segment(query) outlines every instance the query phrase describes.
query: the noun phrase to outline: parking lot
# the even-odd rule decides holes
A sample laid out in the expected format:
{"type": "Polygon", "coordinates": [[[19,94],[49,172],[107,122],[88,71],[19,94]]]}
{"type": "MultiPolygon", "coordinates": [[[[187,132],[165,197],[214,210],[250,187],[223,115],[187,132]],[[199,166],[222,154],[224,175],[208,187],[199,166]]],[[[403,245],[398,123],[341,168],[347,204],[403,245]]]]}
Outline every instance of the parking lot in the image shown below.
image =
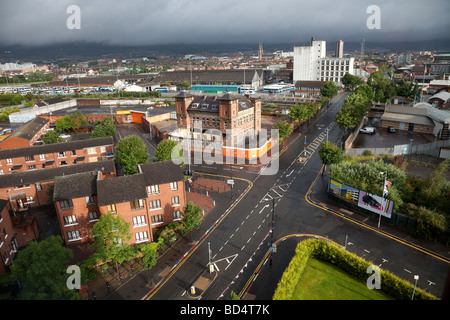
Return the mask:
{"type": "Polygon", "coordinates": [[[436,141],[435,140],[435,136],[431,134],[418,133],[416,132],[401,130],[397,130],[393,133],[389,132],[387,128],[376,127],[376,133],[372,134],[368,134],[359,132],[352,145],[352,148],[390,148],[396,145],[410,144],[413,138],[412,145],[424,144],[436,141]]]}

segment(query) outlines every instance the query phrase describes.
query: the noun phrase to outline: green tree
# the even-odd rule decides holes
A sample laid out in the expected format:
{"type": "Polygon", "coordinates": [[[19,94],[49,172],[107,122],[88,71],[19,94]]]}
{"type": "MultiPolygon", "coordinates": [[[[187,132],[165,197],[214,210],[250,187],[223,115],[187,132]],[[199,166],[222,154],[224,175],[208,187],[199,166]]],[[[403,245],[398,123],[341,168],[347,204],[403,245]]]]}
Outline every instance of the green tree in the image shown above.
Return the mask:
{"type": "Polygon", "coordinates": [[[143,267],[146,269],[150,269],[155,265],[157,261],[156,259],[157,251],[159,246],[158,243],[153,242],[151,243],[143,244],[139,246],[139,252],[143,254],[142,260],[143,262],[143,267]]]}
{"type": "Polygon", "coordinates": [[[82,113],[83,112],[79,111],[75,113],[70,115],[66,115],[61,118],[57,119],[55,122],[56,130],[61,131],[74,131],[78,130],[81,126],[89,124],[85,117],[82,113]]]}
{"type": "Polygon", "coordinates": [[[356,115],[355,109],[353,106],[349,105],[343,105],[339,111],[337,113],[335,120],[339,127],[340,127],[346,130],[355,127],[360,121],[360,120],[356,115]]]}
{"type": "Polygon", "coordinates": [[[116,159],[118,164],[123,167],[125,174],[133,174],[137,172],[136,168],[138,164],[146,163],[148,160],[148,156],[147,149],[143,141],[139,137],[135,135],[131,135],[119,141],[115,149],[116,153],[116,159]]]}
{"type": "Polygon", "coordinates": [[[300,104],[300,105],[296,103],[290,108],[290,112],[289,117],[293,119],[299,120],[300,122],[308,119],[314,116],[317,112],[318,108],[317,104],[310,102],[306,102],[302,104],[300,104]]]}
{"type": "Polygon", "coordinates": [[[182,224],[181,231],[184,233],[197,229],[200,225],[202,220],[202,215],[203,211],[200,206],[196,205],[191,201],[189,201],[187,205],[185,207],[184,212],[182,212],[182,224]]]}
{"type": "Polygon", "coordinates": [[[362,83],[362,81],[359,77],[346,73],[342,78],[342,84],[347,88],[353,89],[362,83]]]}
{"type": "MultiPolygon", "coordinates": [[[[319,155],[321,158],[322,162],[325,166],[341,162],[343,159],[343,150],[338,147],[337,145],[333,144],[330,142],[325,142],[320,145],[319,151],[319,155]]],[[[323,170],[322,173],[323,175],[323,170]]]]}
{"type": "Polygon", "coordinates": [[[124,261],[131,258],[135,255],[134,247],[127,243],[131,239],[130,224],[125,221],[120,215],[115,215],[109,212],[105,215],[102,215],[99,220],[94,225],[92,229],[92,234],[95,235],[92,246],[99,258],[105,262],[113,262],[115,265],[117,273],[118,271],[119,265],[124,261]]]}
{"type": "MultiPolygon", "coordinates": [[[[172,151],[178,144],[176,141],[172,140],[162,140],[158,145],[155,151],[154,161],[156,162],[163,161],[172,160],[172,151]]],[[[183,156],[183,152],[181,149],[179,155],[181,159],[183,156]]]]}
{"type": "Polygon", "coordinates": [[[97,123],[94,125],[94,129],[91,135],[92,138],[108,137],[110,136],[114,137],[116,134],[116,127],[114,123],[110,117],[105,117],[102,121],[97,123]]]}
{"type": "Polygon", "coordinates": [[[284,138],[290,136],[290,135],[293,131],[292,125],[291,124],[286,122],[287,121],[279,121],[275,126],[274,124],[273,129],[278,129],[279,131],[279,138],[284,138]]]}
{"type": "Polygon", "coordinates": [[[334,82],[330,81],[327,81],[321,89],[321,95],[326,97],[331,98],[337,94],[338,93],[338,89],[334,82]]]}
{"type": "Polygon", "coordinates": [[[48,130],[42,137],[42,142],[43,140],[44,144],[51,144],[58,143],[62,142],[62,138],[60,138],[58,132],[57,132],[54,130],[48,130]]]}
{"type": "Polygon", "coordinates": [[[18,298],[25,300],[70,300],[81,299],[81,296],[74,290],[68,289],[67,284],[68,275],[66,272],[68,263],[72,257],[72,251],[63,246],[63,242],[60,236],[51,236],[40,242],[30,242],[25,249],[19,251],[16,258],[11,266],[12,274],[13,278],[19,281],[21,288],[18,298]]]}

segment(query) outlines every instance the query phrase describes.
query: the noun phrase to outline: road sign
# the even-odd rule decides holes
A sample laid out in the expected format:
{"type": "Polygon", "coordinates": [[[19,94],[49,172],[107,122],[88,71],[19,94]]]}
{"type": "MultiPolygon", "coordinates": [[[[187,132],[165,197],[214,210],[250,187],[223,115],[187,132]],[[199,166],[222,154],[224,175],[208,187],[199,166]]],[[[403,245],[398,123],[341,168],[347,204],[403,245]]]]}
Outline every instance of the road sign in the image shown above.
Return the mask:
{"type": "Polygon", "coordinates": [[[227,182],[227,184],[229,184],[233,185],[234,184],[234,180],[232,179],[228,179],[227,182]]]}

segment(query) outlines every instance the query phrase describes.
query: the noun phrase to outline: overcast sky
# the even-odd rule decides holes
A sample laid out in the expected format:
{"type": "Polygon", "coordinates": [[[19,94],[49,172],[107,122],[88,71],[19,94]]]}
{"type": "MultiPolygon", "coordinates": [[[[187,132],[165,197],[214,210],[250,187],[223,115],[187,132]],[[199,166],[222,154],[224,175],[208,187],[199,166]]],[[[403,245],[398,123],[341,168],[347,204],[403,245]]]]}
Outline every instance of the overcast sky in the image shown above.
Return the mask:
{"type": "Polygon", "coordinates": [[[261,41],[265,43],[300,43],[308,41],[313,36],[318,40],[334,41],[340,39],[351,42],[364,38],[368,41],[381,42],[426,40],[440,38],[450,38],[450,0],[340,0],[190,0],[0,0],[0,45],[44,45],[62,42],[69,42],[85,40],[127,45],[148,45],[186,43],[248,43],[261,41]],[[366,13],[368,5],[377,5],[380,9],[380,29],[368,29],[366,23],[371,14],[366,13]],[[66,12],[69,5],[77,5],[80,9],[80,29],[67,29],[67,21],[72,15],[66,12]]]}

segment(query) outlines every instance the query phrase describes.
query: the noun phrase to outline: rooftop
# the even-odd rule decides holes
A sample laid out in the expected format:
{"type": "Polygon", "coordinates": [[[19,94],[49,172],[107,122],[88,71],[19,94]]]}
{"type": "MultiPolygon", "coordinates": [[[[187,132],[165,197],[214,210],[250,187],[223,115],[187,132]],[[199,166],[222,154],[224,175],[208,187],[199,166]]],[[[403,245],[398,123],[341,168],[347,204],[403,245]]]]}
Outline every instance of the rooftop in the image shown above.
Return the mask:
{"type": "Polygon", "coordinates": [[[4,188],[27,184],[38,183],[52,181],[59,176],[69,175],[77,173],[81,173],[91,171],[96,171],[100,170],[106,172],[115,172],[115,165],[114,160],[101,161],[88,163],[65,166],[36,170],[20,172],[1,176],[0,183],[0,188],[4,188]]]}
{"type": "Polygon", "coordinates": [[[117,110],[118,111],[130,110],[137,112],[147,112],[150,117],[176,111],[176,106],[164,106],[158,107],[150,105],[122,105],[118,106],[114,105],[95,105],[91,106],[77,105],[76,106],[51,112],[53,116],[61,116],[73,114],[79,111],[84,115],[110,115],[111,113],[115,114],[117,110]]]}
{"type": "Polygon", "coordinates": [[[142,173],[144,178],[145,186],[149,186],[159,184],[164,184],[177,181],[184,180],[183,172],[179,165],[177,165],[170,160],[167,161],[153,162],[138,165],[138,172],[142,173]]]}
{"type": "Polygon", "coordinates": [[[77,173],[73,174],[55,177],[54,187],[54,191],[53,200],[56,201],[65,200],[89,196],[97,194],[97,186],[96,182],[97,178],[97,171],[89,171],[87,172],[77,173]]]}
{"type": "Polygon", "coordinates": [[[25,139],[30,140],[50,121],[47,119],[39,117],[35,117],[35,118],[29,121],[23,125],[9,136],[12,137],[16,137],[25,139]]]}
{"type": "Polygon", "coordinates": [[[102,138],[97,138],[84,140],[65,142],[52,144],[48,144],[26,147],[10,149],[0,150],[0,159],[4,159],[22,157],[40,154],[56,153],[61,152],[74,150],[93,147],[97,146],[114,145],[114,141],[112,137],[104,137],[102,138]]]}
{"type": "Polygon", "coordinates": [[[147,192],[145,187],[144,178],[142,173],[136,173],[138,174],[120,176],[97,181],[97,197],[98,205],[101,206],[132,201],[142,199],[147,197],[147,192]]]}

